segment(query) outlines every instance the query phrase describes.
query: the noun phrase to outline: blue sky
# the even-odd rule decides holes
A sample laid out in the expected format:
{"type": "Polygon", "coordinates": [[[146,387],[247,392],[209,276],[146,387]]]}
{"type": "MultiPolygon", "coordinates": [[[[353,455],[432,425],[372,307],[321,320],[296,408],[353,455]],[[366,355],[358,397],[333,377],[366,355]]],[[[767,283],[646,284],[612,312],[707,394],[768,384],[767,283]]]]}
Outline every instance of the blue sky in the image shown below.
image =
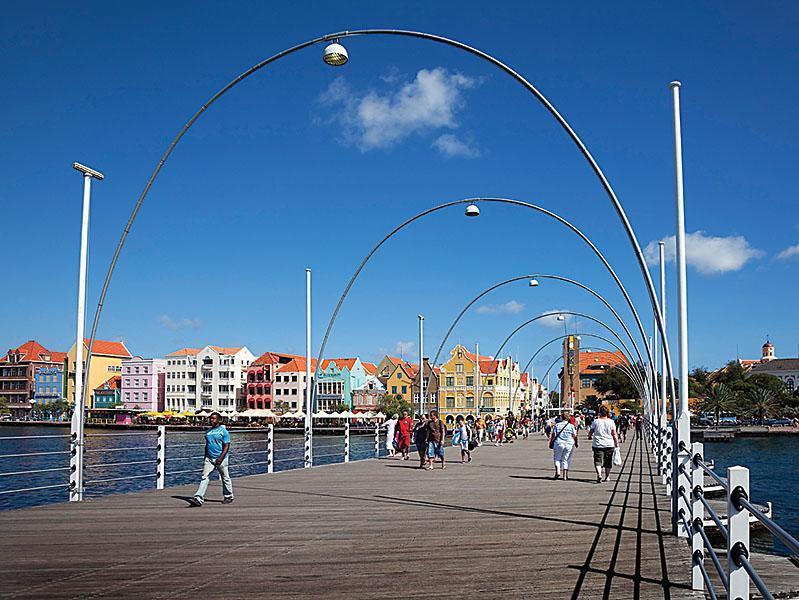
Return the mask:
{"type": "MultiPolygon", "coordinates": [[[[368,27],[416,29],[459,39],[502,59],[537,85],[580,134],[609,177],[644,245],[674,234],[671,79],[682,80],[689,270],[690,364],[713,367],[736,356],[755,357],[768,333],[780,356],[796,356],[799,333],[794,304],[799,287],[799,219],[796,208],[798,6],[791,2],[561,3],[249,3],[87,3],[11,4],[0,27],[0,53],[3,57],[0,184],[7,274],[0,297],[0,342],[6,349],[33,337],[52,349],[66,349],[73,339],[82,180],[69,166],[77,160],[103,171],[108,178],[94,187],[90,243],[89,318],[115,244],[138,195],[169,140],[209,96],[245,69],[281,49],[329,32],[368,27]]],[[[360,259],[384,234],[404,219],[435,204],[470,196],[506,196],[555,210],[587,232],[625,280],[649,329],[644,285],[618,220],[590,169],[550,116],[519,85],[495,68],[461,51],[420,40],[376,36],[347,39],[350,64],[335,70],[320,61],[322,47],[312,47],[275,63],[240,85],[207,112],[173,153],[139,215],[113,281],[100,331],[102,338],[124,339],[135,354],[160,355],[186,345],[247,345],[256,355],[266,350],[304,351],[304,268],[314,269],[315,348],[339,294],[360,259]]],[[[417,313],[426,314],[426,348],[435,347],[462,305],[496,281],[531,272],[561,274],[593,286],[623,311],[621,296],[590,251],[561,226],[528,210],[492,205],[477,219],[465,219],[460,208],[440,211],[395,236],[370,262],[343,308],[327,355],[360,355],[371,360],[388,350],[416,358],[417,313]]],[[[569,309],[611,319],[604,307],[575,288],[549,282],[533,290],[520,283],[497,291],[464,318],[453,339],[492,353],[512,328],[542,311],[569,309]]],[[[559,330],[551,324],[528,327],[510,345],[522,361],[559,330]]],[[[669,265],[669,311],[675,313],[673,265],[669,265]]],[[[599,331],[586,323],[572,322],[575,331],[599,331]]],[[[549,364],[553,355],[544,352],[536,370],[549,364]]]]}

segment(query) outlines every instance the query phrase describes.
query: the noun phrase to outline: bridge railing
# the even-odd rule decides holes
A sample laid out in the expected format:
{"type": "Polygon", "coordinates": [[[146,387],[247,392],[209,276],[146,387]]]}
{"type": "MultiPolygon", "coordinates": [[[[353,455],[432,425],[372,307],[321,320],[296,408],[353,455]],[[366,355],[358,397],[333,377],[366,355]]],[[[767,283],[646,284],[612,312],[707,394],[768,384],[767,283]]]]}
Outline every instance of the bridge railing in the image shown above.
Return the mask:
{"type": "Polygon", "coordinates": [[[692,573],[692,589],[705,591],[712,600],[721,597],[748,600],[752,584],[766,600],[774,597],[751,560],[750,539],[750,526],[757,521],[795,555],[799,556],[799,541],[776,522],[771,515],[771,505],[760,506],[750,500],[749,469],[741,466],[728,467],[725,479],[704,459],[704,444],[696,442],[688,448],[683,441],[678,448],[670,448],[673,437],[666,435],[667,429],[657,432],[650,428],[649,441],[659,462],[667,493],[683,500],[671,504],[679,507],[674,518],[678,526],[678,533],[685,536],[691,553],[692,573]],[[712,485],[724,491],[726,514],[721,514],[706,498],[705,475],[712,480],[712,485]],[[678,473],[673,473],[671,455],[676,454],[689,454],[690,458],[687,464],[678,464],[678,473]],[[716,548],[706,529],[709,525],[718,530],[718,538],[724,541],[724,548],[716,548]],[[690,490],[680,483],[682,475],[689,482],[690,490]],[[705,565],[706,558],[710,559],[712,566],[705,565]],[[716,589],[719,582],[724,591],[716,589]]]}
{"type": "MultiPolygon", "coordinates": [[[[38,504],[55,500],[56,494],[65,493],[72,499],[117,492],[156,489],[193,482],[201,471],[205,445],[202,431],[169,430],[163,425],[144,431],[87,432],[84,437],[82,479],[75,466],[70,466],[70,459],[78,452],[75,437],[69,434],[0,437],[0,509],[38,504]],[[20,495],[28,495],[23,503],[12,499],[20,495]],[[81,493],[76,493],[82,480],[81,493]]],[[[263,428],[229,428],[232,437],[231,458],[231,475],[238,476],[304,468],[303,430],[298,428],[276,428],[271,424],[263,428]]],[[[347,423],[338,427],[314,426],[312,467],[377,457],[384,454],[385,426],[378,424],[358,426],[347,423]]]]}

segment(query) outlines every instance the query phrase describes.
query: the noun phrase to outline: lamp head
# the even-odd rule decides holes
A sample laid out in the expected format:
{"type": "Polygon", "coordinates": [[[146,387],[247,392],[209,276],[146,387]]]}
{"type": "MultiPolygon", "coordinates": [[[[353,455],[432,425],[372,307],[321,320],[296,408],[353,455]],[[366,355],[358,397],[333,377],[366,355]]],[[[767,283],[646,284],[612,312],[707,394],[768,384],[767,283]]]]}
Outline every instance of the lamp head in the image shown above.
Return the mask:
{"type": "Polygon", "coordinates": [[[537,287],[539,286],[539,282],[537,279],[533,278],[534,279],[530,279],[529,283],[529,287],[537,287]]]}
{"type": "Polygon", "coordinates": [[[100,181],[104,179],[104,175],[98,171],[90,168],[77,162],[73,162],[73,168],[79,171],[85,175],[83,176],[89,176],[100,181]]]}
{"type": "Polygon", "coordinates": [[[556,320],[559,321],[565,321],[566,319],[567,318],[563,315],[557,315],[556,320]]]}
{"type": "Polygon", "coordinates": [[[465,211],[465,215],[468,217],[476,217],[480,215],[480,211],[477,205],[472,203],[467,206],[465,211]]]}
{"type": "Polygon", "coordinates": [[[348,52],[337,40],[325,47],[323,54],[323,61],[330,66],[342,66],[348,62],[348,52]]]}

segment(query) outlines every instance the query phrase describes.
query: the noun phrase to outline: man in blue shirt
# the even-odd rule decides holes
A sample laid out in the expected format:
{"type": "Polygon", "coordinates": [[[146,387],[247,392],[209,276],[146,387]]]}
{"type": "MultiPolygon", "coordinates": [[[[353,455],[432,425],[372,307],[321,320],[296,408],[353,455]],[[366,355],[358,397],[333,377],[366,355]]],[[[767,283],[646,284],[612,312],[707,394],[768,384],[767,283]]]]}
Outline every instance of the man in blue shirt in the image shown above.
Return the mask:
{"type": "Polygon", "coordinates": [[[230,435],[225,426],[221,424],[221,415],[214,411],[209,418],[211,427],[205,432],[205,455],[201,480],[197,491],[190,502],[195,506],[202,506],[204,502],[204,497],[208,488],[210,475],[215,469],[219,472],[223,490],[223,504],[228,504],[234,501],[232,482],[228,468],[228,455],[230,448],[230,435]]]}

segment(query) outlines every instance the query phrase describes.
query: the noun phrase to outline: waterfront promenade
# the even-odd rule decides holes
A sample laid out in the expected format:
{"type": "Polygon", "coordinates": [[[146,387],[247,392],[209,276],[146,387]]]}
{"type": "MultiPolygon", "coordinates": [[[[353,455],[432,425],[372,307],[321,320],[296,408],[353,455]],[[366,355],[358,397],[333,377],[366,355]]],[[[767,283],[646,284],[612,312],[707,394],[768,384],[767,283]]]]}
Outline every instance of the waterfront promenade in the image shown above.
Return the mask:
{"type": "MultiPolygon", "coordinates": [[[[485,446],[476,451],[472,463],[449,462],[445,471],[424,472],[413,468],[416,462],[380,459],[241,478],[235,481],[236,503],[222,506],[218,481],[212,482],[209,500],[203,508],[188,508],[183,498],[195,490],[187,486],[0,513],[2,598],[308,598],[312,597],[363,598],[472,597],[491,598],[704,598],[689,589],[690,559],[685,542],[669,535],[668,506],[644,444],[629,441],[623,446],[624,465],[606,484],[594,484],[590,447],[583,437],[573,463],[573,481],[551,481],[551,455],[544,438],[537,435],[500,448],[485,446]]],[[[457,451],[449,447],[447,457],[454,460],[457,451]]]]}

